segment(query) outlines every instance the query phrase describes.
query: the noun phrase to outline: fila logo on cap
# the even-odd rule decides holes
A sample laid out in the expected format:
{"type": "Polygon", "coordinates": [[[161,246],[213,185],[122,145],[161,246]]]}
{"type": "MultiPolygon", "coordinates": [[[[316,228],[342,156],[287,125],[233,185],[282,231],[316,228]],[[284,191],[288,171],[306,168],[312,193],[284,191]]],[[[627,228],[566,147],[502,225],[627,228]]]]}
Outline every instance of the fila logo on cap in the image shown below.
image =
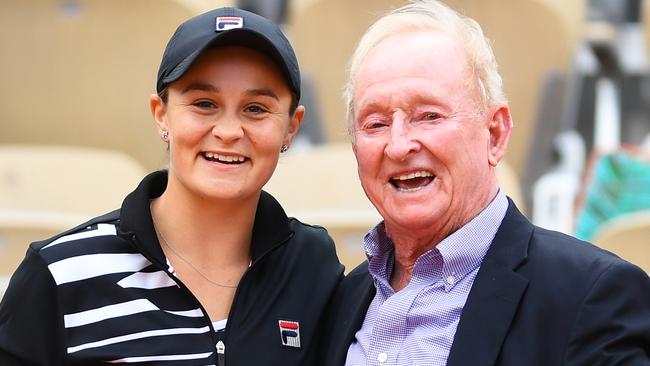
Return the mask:
{"type": "Polygon", "coordinates": [[[243,17],[216,17],[216,31],[222,31],[239,28],[243,28],[243,17]]]}
{"type": "Polygon", "coordinates": [[[299,323],[292,321],[279,320],[279,324],[281,339],[283,346],[286,346],[296,348],[300,348],[300,338],[299,323]]]}

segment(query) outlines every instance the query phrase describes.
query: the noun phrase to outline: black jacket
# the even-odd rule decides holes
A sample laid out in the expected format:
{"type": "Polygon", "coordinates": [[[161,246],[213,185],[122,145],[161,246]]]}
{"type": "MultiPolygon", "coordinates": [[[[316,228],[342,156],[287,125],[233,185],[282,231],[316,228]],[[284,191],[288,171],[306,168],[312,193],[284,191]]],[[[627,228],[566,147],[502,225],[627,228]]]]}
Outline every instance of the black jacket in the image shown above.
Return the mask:
{"type": "Polygon", "coordinates": [[[287,216],[275,199],[263,191],[258,204],[252,239],[252,265],[242,278],[234,298],[224,336],[225,354],[218,362],[217,344],[219,340],[204,309],[184,284],[171,274],[153,228],[149,200],[161,195],[166,186],[167,176],[165,172],[155,172],[146,177],[136,190],[126,197],[121,209],[97,218],[48,240],[31,244],[26,257],[13,276],[0,306],[0,365],[89,365],[124,359],[137,365],[221,365],[225,362],[228,366],[245,365],[309,365],[314,363],[314,348],[319,341],[321,313],[341,278],[343,269],[337,258],[333,242],[324,228],[307,225],[287,216]]]}
{"type": "MultiPolygon", "coordinates": [[[[447,366],[534,366],[568,365],[581,366],[608,365],[650,365],[650,280],[643,270],[597,247],[569,236],[533,226],[518,210],[510,200],[508,211],[481,265],[463,309],[447,362],[447,366]]],[[[375,295],[375,287],[366,261],[348,274],[337,290],[328,316],[326,334],[332,334],[322,344],[322,366],[344,366],[349,347],[363,323],[368,308],[375,295]]]]}

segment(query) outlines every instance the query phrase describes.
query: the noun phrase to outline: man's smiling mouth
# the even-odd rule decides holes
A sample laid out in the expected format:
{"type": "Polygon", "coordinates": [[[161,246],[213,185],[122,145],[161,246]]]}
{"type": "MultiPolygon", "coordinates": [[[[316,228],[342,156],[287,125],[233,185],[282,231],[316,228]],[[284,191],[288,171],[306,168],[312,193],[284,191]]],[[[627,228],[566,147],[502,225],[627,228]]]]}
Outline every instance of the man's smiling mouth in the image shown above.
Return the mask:
{"type": "Polygon", "coordinates": [[[425,187],[431,183],[436,177],[430,172],[426,171],[417,171],[397,176],[390,178],[389,182],[393,186],[400,192],[413,192],[421,189],[425,187]]]}

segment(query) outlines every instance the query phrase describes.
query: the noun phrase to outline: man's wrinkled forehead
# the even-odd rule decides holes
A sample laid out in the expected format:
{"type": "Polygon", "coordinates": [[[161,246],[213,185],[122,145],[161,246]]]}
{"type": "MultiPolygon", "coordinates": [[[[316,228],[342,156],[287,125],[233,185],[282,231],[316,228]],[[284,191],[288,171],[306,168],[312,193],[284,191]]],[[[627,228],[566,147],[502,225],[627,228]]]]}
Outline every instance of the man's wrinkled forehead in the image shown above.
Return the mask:
{"type": "Polygon", "coordinates": [[[366,77],[372,75],[377,78],[381,78],[391,71],[391,66],[398,64],[408,64],[409,68],[400,68],[400,72],[416,77],[430,71],[429,64],[433,61],[439,60],[449,55],[453,55],[455,59],[444,67],[451,71],[458,70],[468,67],[468,59],[466,51],[458,38],[448,33],[432,30],[422,30],[397,33],[384,38],[368,51],[360,64],[356,79],[362,74],[366,77]],[[405,58],[403,52],[406,47],[417,47],[419,51],[415,57],[405,58]]]}
{"type": "Polygon", "coordinates": [[[420,31],[416,32],[403,32],[385,38],[371,49],[364,58],[355,77],[355,89],[359,90],[370,85],[398,78],[426,78],[433,77],[432,73],[452,75],[464,78],[471,76],[469,67],[468,58],[464,49],[457,38],[446,33],[433,31],[420,31]],[[406,49],[410,50],[417,49],[417,54],[404,55],[406,49]],[[437,65],[439,69],[432,69],[431,64],[437,65]]]}

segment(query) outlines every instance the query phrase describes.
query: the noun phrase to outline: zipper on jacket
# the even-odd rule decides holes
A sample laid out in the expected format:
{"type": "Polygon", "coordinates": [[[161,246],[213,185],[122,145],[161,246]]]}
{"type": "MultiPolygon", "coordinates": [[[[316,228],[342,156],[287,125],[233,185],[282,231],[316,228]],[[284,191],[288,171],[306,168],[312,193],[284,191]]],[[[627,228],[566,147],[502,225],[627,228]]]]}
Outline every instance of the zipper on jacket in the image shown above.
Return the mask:
{"type": "Polygon", "coordinates": [[[220,339],[216,345],[217,353],[217,366],[225,366],[225,345],[223,341],[221,340],[220,339]]]}
{"type": "MultiPolygon", "coordinates": [[[[139,242],[139,238],[134,234],[130,234],[131,240],[140,251],[140,253],[159,269],[166,273],[168,277],[174,281],[178,286],[181,289],[186,292],[186,294],[193,298],[203,314],[204,319],[207,319],[207,324],[209,328],[209,332],[213,340],[213,341],[218,339],[207,311],[198,299],[180,279],[170,272],[167,263],[162,263],[149,253],[143,249],[145,247],[139,242]]],[[[225,366],[225,343],[219,339],[216,345],[217,351],[217,366],[225,366]]],[[[224,332],[224,341],[225,339],[225,330],[224,332]]]]}
{"type": "MultiPolygon", "coordinates": [[[[228,317],[229,321],[226,325],[224,330],[222,340],[217,343],[218,366],[225,366],[225,342],[227,338],[231,316],[235,309],[236,305],[240,292],[240,288],[238,287],[235,292],[228,317]],[[223,347],[221,353],[219,352],[219,342],[223,347]]],[[[295,235],[292,231],[287,237],[281,240],[276,243],[268,250],[260,255],[256,260],[252,262],[250,266],[245,272],[242,276],[240,283],[242,283],[247,275],[248,275],[252,269],[261,259],[265,257],[272,252],[279,248],[288,241],[295,235]]]]}
{"type": "MultiPolygon", "coordinates": [[[[139,239],[134,233],[131,233],[131,240],[145,257],[153,264],[157,265],[161,269],[188,294],[194,299],[203,313],[208,319],[208,325],[210,329],[210,332],[214,340],[215,333],[207,312],[201,303],[196,297],[182,281],[168,271],[167,263],[161,263],[153,258],[156,258],[143,249],[144,245],[138,245],[139,239]]],[[[241,279],[240,284],[251,270],[260,260],[279,248],[293,237],[296,234],[292,231],[288,236],[272,245],[270,249],[260,255],[256,260],[251,263],[250,267],[246,270],[241,279]]],[[[225,341],[227,337],[229,327],[227,323],[223,335],[223,339],[218,341],[216,345],[217,353],[217,366],[225,366],[225,341]]],[[[235,308],[235,305],[239,296],[240,291],[237,287],[227,319],[231,319],[231,315],[235,308]]]]}

